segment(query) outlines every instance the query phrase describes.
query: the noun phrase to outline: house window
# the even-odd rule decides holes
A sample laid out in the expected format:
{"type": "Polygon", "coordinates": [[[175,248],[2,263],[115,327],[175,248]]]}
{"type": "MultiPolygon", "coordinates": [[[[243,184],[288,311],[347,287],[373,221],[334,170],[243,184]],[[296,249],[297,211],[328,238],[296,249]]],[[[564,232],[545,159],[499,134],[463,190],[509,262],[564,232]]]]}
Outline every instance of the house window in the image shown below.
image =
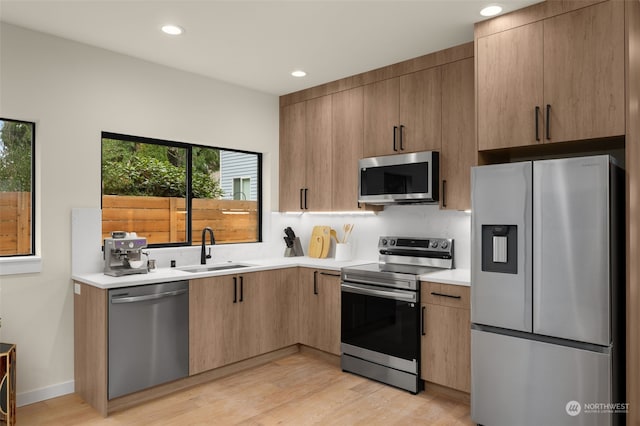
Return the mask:
{"type": "Polygon", "coordinates": [[[260,217],[260,184],[256,182],[255,198],[238,200],[233,197],[233,188],[225,188],[221,183],[227,180],[223,160],[229,152],[254,168],[248,171],[258,177],[261,159],[260,153],[235,151],[211,147],[106,133],[102,134],[102,237],[107,239],[113,231],[135,232],[146,239],[151,247],[193,245],[200,244],[202,229],[210,226],[214,231],[217,243],[257,242],[261,240],[260,217]]]}
{"type": "Polygon", "coordinates": [[[35,209],[34,196],[35,123],[1,118],[0,119],[0,257],[35,255],[35,234],[34,213],[35,209]]]}
{"type": "Polygon", "coordinates": [[[246,200],[249,195],[250,197],[250,187],[251,179],[247,177],[243,178],[233,178],[233,200],[246,200]]]}

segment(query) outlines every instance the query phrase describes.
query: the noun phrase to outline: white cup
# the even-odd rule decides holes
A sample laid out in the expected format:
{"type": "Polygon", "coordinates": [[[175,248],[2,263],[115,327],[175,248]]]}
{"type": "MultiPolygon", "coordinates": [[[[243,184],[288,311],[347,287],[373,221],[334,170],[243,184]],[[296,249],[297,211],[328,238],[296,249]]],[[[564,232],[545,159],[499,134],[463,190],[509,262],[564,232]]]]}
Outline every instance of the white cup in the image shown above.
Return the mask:
{"type": "Polygon", "coordinates": [[[352,253],[351,252],[351,244],[349,243],[336,243],[335,258],[336,261],[347,261],[351,260],[352,253]]]}

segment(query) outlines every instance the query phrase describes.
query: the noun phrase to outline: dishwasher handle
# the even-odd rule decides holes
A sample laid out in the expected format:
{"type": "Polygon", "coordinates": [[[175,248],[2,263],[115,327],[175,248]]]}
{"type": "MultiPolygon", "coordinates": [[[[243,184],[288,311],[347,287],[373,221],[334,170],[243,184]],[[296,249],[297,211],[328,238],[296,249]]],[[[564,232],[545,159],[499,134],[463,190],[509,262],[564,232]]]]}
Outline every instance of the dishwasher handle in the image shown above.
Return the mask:
{"type": "Polygon", "coordinates": [[[185,293],[189,290],[185,289],[170,291],[161,293],[138,296],[119,297],[111,299],[111,303],[116,304],[128,303],[132,303],[158,299],[177,296],[185,293]]]}

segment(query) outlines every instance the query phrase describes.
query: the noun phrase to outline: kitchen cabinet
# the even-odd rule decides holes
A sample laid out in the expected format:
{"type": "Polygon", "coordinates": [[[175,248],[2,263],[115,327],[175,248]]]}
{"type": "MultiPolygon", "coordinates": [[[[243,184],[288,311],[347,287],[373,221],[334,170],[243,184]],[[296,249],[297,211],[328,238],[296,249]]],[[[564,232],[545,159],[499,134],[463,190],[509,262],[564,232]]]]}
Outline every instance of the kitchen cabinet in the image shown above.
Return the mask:
{"type": "Polygon", "coordinates": [[[303,201],[306,171],[306,165],[305,134],[306,102],[300,102],[280,108],[280,115],[279,182],[279,210],[284,211],[298,211],[304,209],[303,201]]]}
{"type": "Polygon", "coordinates": [[[280,211],[314,211],[331,210],[331,204],[331,96],[326,96],[282,107],[280,113],[280,211]]]}
{"type": "Polygon", "coordinates": [[[373,83],[364,86],[364,155],[367,157],[432,150],[439,151],[441,144],[441,87],[440,82],[441,72],[440,67],[433,67],[428,69],[373,83]]]}
{"type": "Polygon", "coordinates": [[[189,291],[190,307],[189,318],[190,326],[189,339],[190,375],[196,374],[256,355],[259,351],[258,330],[259,320],[256,301],[258,288],[255,273],[240,275],[229,275],[191,280],[189,291]]]}
{"type": "Polygon", "coordinates": [[[624,134],[624,2],[608,1],[477,38],[477,131],[478,151],[548,143],[610,137],[624,134]]]}
{"type": "Polygon", "coordinates": [[[278,349],[296,343],[297,293],[295,268],[270,271],[204,278],[190,281],[190,375],[195,374],[278,349]]]}
{"type": "Polygon", "coordinates": [[[358,162],[363,156],[363,139],[364,135],[363,122],[363,87],[351,89],[336,93],[332,95],[332,124],[331,153],[332,198],[331,202],[333,211],[354,211],[361,207],[358,202],[358,191],[359,173],[358,162]]]}
{"type": "Polygon", "coordinates": [[[470,392],[470,296],[469,287],[426,282],[421,282],[421,376],[423,380],[466,392],[470,392]]]}
{"type": "Polygon", "coordinates": [[[470,174],[471,167],[476,165],[476,156],[474,114],[474,62],[472,57],[442,66],[442,145],[440,159],[441,191],[440,204],[442,209],[466,210],[471,208],[470,183],[471,179],[470,174]]]}
{"type": "Polygon", "coordinates": [[[300,332],[299,343],[336,355],[340,355],[340,320],[341,314],[340,305],[340,272],[317,269],[301,268],[299,280],[300,302],[300,332]]]}
{"type": "Polygon", "coordinates": [[[316,211],[331,210],[332,176],[332,151],[331,146],[332,130],[332,96],[324,96],[306,101],[305,136],[305,183],[303,194],[304,210],[316,211]]]}

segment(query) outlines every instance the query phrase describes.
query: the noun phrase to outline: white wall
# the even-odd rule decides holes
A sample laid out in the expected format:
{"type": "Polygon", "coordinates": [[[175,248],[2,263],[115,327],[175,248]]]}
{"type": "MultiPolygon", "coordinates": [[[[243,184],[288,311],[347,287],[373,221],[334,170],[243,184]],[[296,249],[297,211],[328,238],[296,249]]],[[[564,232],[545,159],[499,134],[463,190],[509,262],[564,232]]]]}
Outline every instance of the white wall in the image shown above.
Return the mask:
{"type": "Polygon", "coordinates": [[[38,223],[37,241],[43,264],[41,273],[0,277],[0,340],[18,343],[18,403],[25,403],[68,387],[73,378],[73,300],[70,276],[71,252],[71,208],[100,208],[101,131],[112,132],[263,152],[265,210],[270,211],[272,201],[277,199],[278,97],[160,66],[111,52],[1,23],[0,28],[0,116],[36,122],[36,152],[38,223]]]}

